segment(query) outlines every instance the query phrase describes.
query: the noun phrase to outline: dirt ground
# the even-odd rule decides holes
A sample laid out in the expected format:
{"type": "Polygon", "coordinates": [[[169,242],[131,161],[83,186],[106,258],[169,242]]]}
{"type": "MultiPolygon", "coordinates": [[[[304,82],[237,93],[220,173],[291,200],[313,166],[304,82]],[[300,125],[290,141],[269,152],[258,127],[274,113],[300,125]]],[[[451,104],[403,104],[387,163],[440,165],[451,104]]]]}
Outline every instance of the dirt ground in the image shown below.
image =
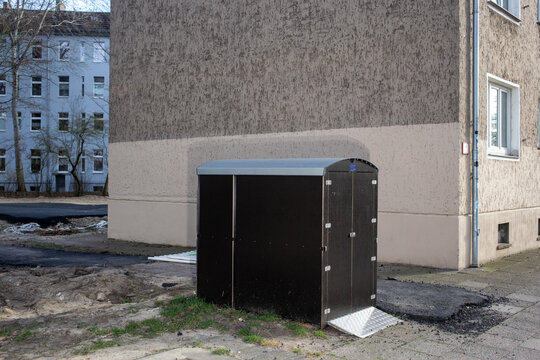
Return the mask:
{"type": "MultiPolygon", "coordinates": [[[[195,265],[156,262],[130,265],[117,268],[97,267],[56,267],[0,266],[0,359],[37,359],[92,358],[94,352],[102,347],[117,346],[132,346],[132,359],[175,346],[201,346],[200,339],[205,337],[230,336],[237,340],[257,334],[252,342],[274,349],[278,348],[290,351],[292,356],[299,349],[313,357],[353,338],[330,329],[320,333],[315,326],[290,322],[273,315],[266,318],[229,309],[211,308],[194,323],[184,321],[191,311],[178,314],[172,321],[164,322],[162,314],[172,299],[190,299],[195,293],[195,265]],[[136,332],[125,331],[134,324],[145,330],[136,332]],[[142,341],[147,345],[140,348],[135,345],[142,341]]],[[[63,233],[57,230],[85,227],[107,219],[107,217],[70,219],[67,223],[29,233],[18,234],[3,231],[14,225],[0,220],[0,244],[81,252],[144,255],[150,256],[191,250],[187,248],[126,242],[106,239],[106,228],[95,228],[63,233]]]]}

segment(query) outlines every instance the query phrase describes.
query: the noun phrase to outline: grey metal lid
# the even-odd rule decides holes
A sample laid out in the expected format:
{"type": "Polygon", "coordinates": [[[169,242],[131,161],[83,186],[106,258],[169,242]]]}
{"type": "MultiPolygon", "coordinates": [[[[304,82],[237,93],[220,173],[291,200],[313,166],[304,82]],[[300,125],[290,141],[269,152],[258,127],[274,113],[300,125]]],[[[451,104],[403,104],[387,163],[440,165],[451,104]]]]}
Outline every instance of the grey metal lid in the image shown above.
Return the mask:
{"type": "Polygon", "coordinates": [[[276,175],[299,176],[323,176],[325,173],[325,169],[331,165],[347,159],[341,158],[290,158],[288,159],[247,159],[225,160],[218,160],[206,163],[197,168],[197,175],[276,175]]]}

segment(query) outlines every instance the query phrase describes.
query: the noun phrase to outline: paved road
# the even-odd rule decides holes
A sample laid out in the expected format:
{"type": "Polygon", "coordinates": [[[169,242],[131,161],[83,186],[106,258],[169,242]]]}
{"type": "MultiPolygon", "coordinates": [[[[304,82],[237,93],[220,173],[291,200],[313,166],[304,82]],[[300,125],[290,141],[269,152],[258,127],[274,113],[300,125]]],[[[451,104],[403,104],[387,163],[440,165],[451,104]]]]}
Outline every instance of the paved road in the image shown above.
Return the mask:
{"type": "Polygon", "coordinates": [[[96,266],[119,267],[132,264],[149,263],[146,256],[135,256],[102,254],[95,254],[72,252],[47,249],[32,248],[2,245],[0,245],[0,265],[24,265],[48,267],[57,266],[64,266],[68,267],[75,266],[96,266]]]}
{"type": "Polygon", "coordinates": [[[92,216],[101,217],[106,216],[108,212],[107,205],[86,205],[59,203],[0,203],[0,219],[15,223],[19,222],[22,223],[35,222],[40,224],[40,226],[45,227],[61,222],[65,222],[67,218],[72,218],[92,216]]]}

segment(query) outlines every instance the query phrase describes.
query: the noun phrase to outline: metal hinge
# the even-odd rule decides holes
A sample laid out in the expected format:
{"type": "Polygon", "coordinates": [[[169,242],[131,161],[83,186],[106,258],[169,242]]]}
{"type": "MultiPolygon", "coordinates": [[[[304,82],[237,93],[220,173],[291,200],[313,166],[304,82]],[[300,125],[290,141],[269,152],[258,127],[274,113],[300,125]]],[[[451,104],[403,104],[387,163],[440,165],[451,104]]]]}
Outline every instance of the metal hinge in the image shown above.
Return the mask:
{"type": "Polygon", "coordinates": [[[355,238],[356,237],[356,233],[355,232],[351,232],[350,234],[349,232],[349,238],[355,238]]]}
{"type": "Polygon", "coordinates": [[[321,247],[321,251],[322,251],[326,252],[327,250],[327,246],[323,246],[321,247]]]}
{"type": "Polygon", "coordinates": [[[327,272],[331,270],[331,266],[329,265],[327,266],[325,266],[325,272],[327,272]]]}
{"type": "Polygon", "coordinates": [[[376,297],[376,295],[374,294],[373,295],[372,293],[371,298],[373,301],[376,297]]]}
{"type": "Polygon", "coordinates": [[[324,314],[330,314],[331,309],[330,308],[326,308],[325,310],[324,308],[324,314]]]}
{"type": "Polygon", "coordinates": [[[326,180],[325,183],[325,185],[329,185],[327,186],[332,185],[332,180],[326,180]]]}
{"type": "Polygon", "coordinates": [[[371,184],[372,182],[372,185],[376,185],[377,184],[377,180],[372,180],[371,184]]]}
{"type": "Polygon", "coordinates": [[[371,259],[372,263],[374,261],[376,261],[376,256],[372,256],[371,259]]]}
{"type": "Polygon", "coordinates": [[[326,230],[327,229],[331,228],[331,223],[326,223],[325,226],[326,230]]]}
{"type": "Polygon", "coordinates": [[[371,222],[374,223],[378,222],[377,221],[377,219],[376,218],[372,218],[371,222]]]}

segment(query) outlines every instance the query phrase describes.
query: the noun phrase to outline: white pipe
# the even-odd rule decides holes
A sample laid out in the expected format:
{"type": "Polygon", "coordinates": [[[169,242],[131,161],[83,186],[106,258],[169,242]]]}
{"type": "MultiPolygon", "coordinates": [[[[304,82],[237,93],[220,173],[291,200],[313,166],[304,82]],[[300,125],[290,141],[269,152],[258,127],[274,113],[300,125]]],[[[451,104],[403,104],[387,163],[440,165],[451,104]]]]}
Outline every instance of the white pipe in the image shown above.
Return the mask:
{"type": "Polygon", "coordinates": [[[479,0],[474,0],[473,23],[473,151],[472,149],[473,157],[473,183],[472,200],[473,204],[472,225],[472,256],[471,267],[479,267],[478,260],[479,247],[478,240],[479,233],[478,220],[479,205],[478,200],[478,169],[479,165],[478,160],[478,119],[479,115],[478,104],[479,60],[478,62],[479,53],[479,31],[478,27],[479,9],[479,0]]]}

